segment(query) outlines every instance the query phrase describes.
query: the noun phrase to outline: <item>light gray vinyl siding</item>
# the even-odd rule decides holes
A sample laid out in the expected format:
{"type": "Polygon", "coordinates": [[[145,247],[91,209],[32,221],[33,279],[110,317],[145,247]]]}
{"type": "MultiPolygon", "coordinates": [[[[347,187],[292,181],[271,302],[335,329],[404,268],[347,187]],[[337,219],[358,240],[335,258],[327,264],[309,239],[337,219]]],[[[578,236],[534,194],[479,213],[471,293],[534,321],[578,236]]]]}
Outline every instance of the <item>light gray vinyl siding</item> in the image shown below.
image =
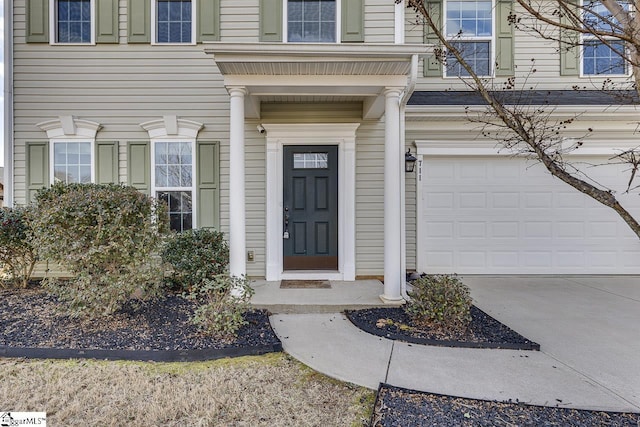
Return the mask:
{"type": "Polygon", "coordinates": [[[384,122],[364,122],[358,130],[357,134],[356,157],[356,276],[384,275],[384,138],[384,122]]]}
{"type": "Polygon", "coordinates": [[[245,175],[246,223],[246,251],[254,251],[254,261],[246,263],[247,275],[257,277],[265,277],[266,249],[266,153],[265,137],[256,131],[256,126],[262,121],[248,121],[246,125],[245,142],[246,171],[245,175]]]}
{"type": "Polygon", "coordinates": [[[221,16],[220,20],[221,24],[221,40],[228,42],[250,42],[254,43],[259,41],[259,0],[220,0],[221,16]]]}
{"type": "Polygon", "coordinates": [[[395,30],[395,5],[393,0],[365,0],[365,41],[368,43],[393,43],[395,30]]]}

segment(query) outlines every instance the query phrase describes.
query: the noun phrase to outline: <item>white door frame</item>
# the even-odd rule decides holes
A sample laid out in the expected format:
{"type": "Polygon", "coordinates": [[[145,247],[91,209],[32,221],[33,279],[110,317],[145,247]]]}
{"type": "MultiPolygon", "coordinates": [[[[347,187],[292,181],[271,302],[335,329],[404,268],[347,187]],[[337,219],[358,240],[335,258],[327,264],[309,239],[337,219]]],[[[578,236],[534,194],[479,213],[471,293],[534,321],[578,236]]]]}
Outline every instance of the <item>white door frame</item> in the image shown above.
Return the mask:
{"type": "Polygon", "coordinates": [[[266,280],[273,281],[288,279],[301,279],[312,280],[317,279],[354,281],[355,277],[355,180],[356,171],[355,150],[356,132],[360,123],[323,123],[299,124],[262,124],[267,132],[266,145],[266,280]],[[283,271],[283,149],[284,145],[329,145],[338,146],[338,271],[283,271]]]}

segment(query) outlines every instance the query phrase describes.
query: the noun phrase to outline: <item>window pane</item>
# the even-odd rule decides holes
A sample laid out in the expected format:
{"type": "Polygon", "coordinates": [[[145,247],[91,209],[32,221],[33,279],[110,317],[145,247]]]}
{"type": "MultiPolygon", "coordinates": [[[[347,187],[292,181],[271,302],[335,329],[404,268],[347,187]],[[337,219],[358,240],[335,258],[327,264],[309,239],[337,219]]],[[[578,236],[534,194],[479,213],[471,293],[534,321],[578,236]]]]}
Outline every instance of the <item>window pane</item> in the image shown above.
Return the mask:
{"type": "MultiPolygon", "coordinates": [[[[584,13],[584,20],[587,27],[602,31],[618,33],[622,31],[622,29],[618,21],[606,7],[599,1],[583,1],[584,13]]],[[[629,2],[621,1],[617,1],[616,5],[622,6],[626,11],[630,10],[630,6],[629,2]]]]}
{"type": "Polygon", "coordinates": [[[192,187],[192,144],[189,142],[157,142],[154,146],[155,153],[154,157],[155,161],[155,186],[159,188],[183,188],[192,187]]]}
{"type": "Polygon", "coordinates": [[[609,41],[608,45],[600,41],[587,41],[583,48],[583,74],[588,75],[622,75],[626,74],[626,65],[622,57],[614,51],[624,51],[624,43],[620,41],[609,41]]]}
{"type": "MultiPolygon", "coordinates": [[[[490,42],[454,42],[452,44],[462,55],[466,62],[470,65],[474,72],[480,76],[488,76],[490,73],[490,42]]],[[[466,77],[470,75],[460,64],[451,53],[447,57],[446,71],[448,76],[461,76],[466,77]]]]}
{"type": "Polygon", "coordinates": [[[191,191],[171,191],[169,192],[157,192],[157,198],[163,201],[167,204],[171,230],[172,229],[180,232],[192,228],[192,195],[191,191]]]}
{"type": "Polygon", "coordinates": [[[336,42],[335,32],[336,26],[336,7],[335,0],[289,0],[287,5],[288,9],[288,40],[291,42],[336,42]]]}
{"type": "Polygon", "coordinates": [[[91,182],[91,143],[87,142],[57,142],[53,143],[54,173],[54,181],[60,181],[66,183],[87,183],[91,182]]]}
{"type": "Polygon", "coordinates": [[[451,1],[447,2],[447,8],[446,15],[447,19],[446,26],[446,34],[451,37],[460,35],[464,37],[489,36],[493,35],[492,26],[492,5],[491,1],[451,1]]]}
{"type": "Polygon", "coordinates": [[[56,20],[57,30],[57,42],[62,43],[89,43],[91,40],[91,13],[90,0],[57,0],[57,6],[56,11],[57,13],[56,20]]]}
{"type": "Polygon", "coordinates": [[[295,169],[328,169],[328,153],[293,153],[293,165],[295,169]]]}
{"type": "Polygon", "coordinates": [[[190,43],[192,28],[191,15],[192,7],[191,0],[158,0],[156,18],[157,22],[156,26],[157,30],[156,41],[159,43],[190,43]]]}

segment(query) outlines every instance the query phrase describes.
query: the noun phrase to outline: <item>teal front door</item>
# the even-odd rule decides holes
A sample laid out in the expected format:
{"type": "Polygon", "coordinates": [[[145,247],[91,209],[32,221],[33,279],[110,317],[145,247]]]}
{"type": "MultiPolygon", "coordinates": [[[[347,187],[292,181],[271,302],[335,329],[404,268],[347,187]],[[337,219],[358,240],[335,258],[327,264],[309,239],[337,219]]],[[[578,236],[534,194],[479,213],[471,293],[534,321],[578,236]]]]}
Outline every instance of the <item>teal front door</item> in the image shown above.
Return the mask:
{"type": "Polygon", "coordinates": [[[283,264],[284,270],[338,270],[338,146],[284,146],[283,223],[283,264]]]}

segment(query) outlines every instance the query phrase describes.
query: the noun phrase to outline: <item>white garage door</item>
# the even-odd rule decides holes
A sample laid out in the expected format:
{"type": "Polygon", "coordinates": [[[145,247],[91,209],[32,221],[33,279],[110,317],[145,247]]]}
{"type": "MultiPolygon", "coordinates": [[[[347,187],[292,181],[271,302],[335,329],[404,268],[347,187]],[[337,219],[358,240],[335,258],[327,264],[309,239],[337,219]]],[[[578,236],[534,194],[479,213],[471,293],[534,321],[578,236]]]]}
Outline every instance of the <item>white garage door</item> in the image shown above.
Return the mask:
{"type": "MultiPolygon", "coordinates": [[[[418,266],[419,270],[431,273],[500,274],[640,274],[640,241],[622,220],[611,210],[585,196],[548,174],[541,165],[510,157],[432,157],[424,156],[420,186],[418,266]]],[[[588,170],[590,174],[605,183],[623,185],[628,177],[621,168],[607,167],[588,170]]],[[[620,195],[621,203],[638,218],[640,214],[640,197],[635,195],[620,195]]]]}

